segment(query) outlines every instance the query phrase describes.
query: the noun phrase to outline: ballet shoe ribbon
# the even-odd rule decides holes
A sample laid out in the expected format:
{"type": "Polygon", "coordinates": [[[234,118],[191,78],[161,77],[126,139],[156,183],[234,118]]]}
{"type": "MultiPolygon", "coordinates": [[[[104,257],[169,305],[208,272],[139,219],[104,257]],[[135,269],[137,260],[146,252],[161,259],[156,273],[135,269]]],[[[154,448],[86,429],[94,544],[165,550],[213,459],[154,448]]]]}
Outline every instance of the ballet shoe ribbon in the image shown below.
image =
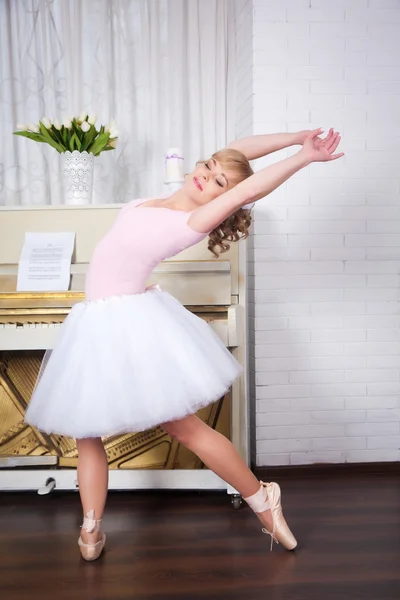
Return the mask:
{"type": "Polygon", "coordinates": [[[96,511],[92,510],[88,512],[84,518],[81,528],[86,530],[88,533],[92,533],[95,530],[97,521],[95,519],[95,512],[96,511]]]}

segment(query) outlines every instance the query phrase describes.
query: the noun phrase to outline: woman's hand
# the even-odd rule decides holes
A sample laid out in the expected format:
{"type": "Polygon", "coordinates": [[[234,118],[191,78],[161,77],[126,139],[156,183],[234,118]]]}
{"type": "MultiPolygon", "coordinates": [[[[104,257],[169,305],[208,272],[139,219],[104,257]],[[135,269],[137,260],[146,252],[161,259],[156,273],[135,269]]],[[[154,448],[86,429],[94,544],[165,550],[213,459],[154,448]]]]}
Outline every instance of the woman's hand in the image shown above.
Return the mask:
{"type": "Polygon", "coordinates": [[[321,129],[299,133],[303,134],[307,133],[302,142],[303,147],[300,153],[307,157],[310,162],[325,162],[338,159],[342,157],[345,153],[340,153],[334,154],[340,142],[341,138],[340,134],[332,129],[330,129],[328,135],[324,138],[320,138],[319,135],[324,131],[321,129]]]}
{"type": "Polygon", "coordinates": [[[303,145],[306,139],[311,136],[317,133],[316,141],[319,145],[328,146],[333,140],[333,138],[337,138],[339,135],[338,131],[336,133],[332,127],[325,138],[320,137],[323,132],[325,131],[321,128],[313,130],[304,130],[300,131],[296,134],[297,136],[297,142],[299,145],[303,145]]]}

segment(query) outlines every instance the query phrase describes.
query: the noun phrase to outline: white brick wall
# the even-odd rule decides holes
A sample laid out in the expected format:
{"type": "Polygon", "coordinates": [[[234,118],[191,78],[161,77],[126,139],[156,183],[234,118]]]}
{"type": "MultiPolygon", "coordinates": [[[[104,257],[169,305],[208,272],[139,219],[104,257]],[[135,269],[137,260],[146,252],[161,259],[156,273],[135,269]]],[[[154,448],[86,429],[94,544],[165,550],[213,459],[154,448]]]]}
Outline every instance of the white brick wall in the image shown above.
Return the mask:
{"type": "MultiPolygon", "coordinates": [[[[398,156],[400,141],[400,0],[237,0],[238,84],[238,136],[332,126],[343,132],[346,157],[337,163],[312,165],[257,205],[250,249],[249,282],[252,401],[251,408],[255,439],[252,456],[258,466],[336,462],[394,461],[400,459],[400,319],[399,315],[400,251],[400,170],[398,156]]],[[[272,157],[272,162],[287,155],[285,150],[272,157]]],[[[270,157],[259,161],[258,168],[270,163],[270,157]]]]}

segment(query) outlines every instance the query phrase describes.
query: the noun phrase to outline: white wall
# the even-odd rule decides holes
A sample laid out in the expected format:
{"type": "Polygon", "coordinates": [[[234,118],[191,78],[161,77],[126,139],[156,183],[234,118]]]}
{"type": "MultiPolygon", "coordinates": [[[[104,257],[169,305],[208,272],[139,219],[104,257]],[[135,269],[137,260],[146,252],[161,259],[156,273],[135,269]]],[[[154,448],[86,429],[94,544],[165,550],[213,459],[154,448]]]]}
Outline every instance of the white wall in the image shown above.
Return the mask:
{"type": "MultiPolygon", "coordinates": [[[[335,462],[393,461],[400,459],[400,380],[399,287],[400,247],[400,0],[237,0],[238,87],[238,135],[332,126],[343,132],[346,158],[334,164],[311,166],[262,202],[254,212],[253,249],[250,253],[250,296],[255,301],[250,307],[251,320],[253,384],[252,413],[256,440],[253,456],[259,466],[335,462]],[[250,78],[247,54],[251,49],[253,74],[250,78]],[[245,99],[247,85],[253,101],[245,99]]],[[[264,160],[257,168],[269,163],[264,160]]]]}

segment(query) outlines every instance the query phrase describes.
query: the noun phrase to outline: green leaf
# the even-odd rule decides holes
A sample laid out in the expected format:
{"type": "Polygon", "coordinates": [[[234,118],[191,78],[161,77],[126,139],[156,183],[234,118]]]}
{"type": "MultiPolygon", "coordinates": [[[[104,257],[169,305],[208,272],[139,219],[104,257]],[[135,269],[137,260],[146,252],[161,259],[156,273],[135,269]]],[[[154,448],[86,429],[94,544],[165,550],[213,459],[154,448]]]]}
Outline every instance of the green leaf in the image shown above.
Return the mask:
{"type": "Polygon", "coordinates": [[[59,143],[63,145],[62,128],[60,129],[62,130],[57,130],[53,124],[50,130],[48,130],[55,142],[59,143]]]}
{"type": "Polygon", "coordinates": [[[70,148],[71,134],[70,130],[66,128],[65,131],[65,135],[66,139],[65,146],[67,150],[70,148]]]}
{"type": "Polygon", "coordinates": [[[60,144],[58,141],[54,140],[52,136],[45,126],[40,122],[39,125],[40,131],[45,141],[54,148],[60,153],[65,151],[65,149],[62,143],[60,144]]]}
{"type": "Polygon", "coordinates": [[[76,149],[75,146],[75,134],[73,134],[70,138],[70,144],[69,142],[70,151],[72,152],[76,149]]]}
{"type": "Polygon", "coordinates": [[[81,151],[81,142],[75,132],[73,135],[73,137],[75,141],[76,149],[79,151],[81,151]]]}
{"type": "Polygon", "coordinates": [[[51,131],[46,128],[40,121],[39,124],[39,128],[41,133],[43,137],[46,141],[48,143],[54,147],[54,144],[58,144],[58,143],[57,139],[54,139],[54,135],[52,135],[51,131]]]}
{"type": "Polygon", "coordinates": [[[91,152],[96,156],[98,156],[102,150],[106,147],[109,141],[109,132],[100,135],[96,138],[92,145],[87,148],[87,152],[91,152]]]}
{"type": "Polygon", "coordinates": [[[42,134],[46,139],[50,138],[54,140],[53,141],[57,142],[57,138],[52,134],[51,129],[52,128],[48,129],[40,122],[39,123],[39,127],[42,134]]]}
{"type": "Polygon", "coordinates": [[[85,133],[82,143],[81,152],[85,151],[91,145],[95,139],[98,133],[98,132],[93,124],[90,129],[87,133],[85,133]]]}
{"type": "Polygon", "coordinates": [[[46,143],[46,140],[42,137],[40,133],[31,132],[25,131],[17,131],[12,133],[15,135],[22,136],[37,142],[46,143]]]}
{"type": "Polygon", "coordinates": [[[84,134],[84,133],[80,127],[75,123],[73,126],[74,133],[76,136],[78,140],[82,141],[84,134]]]}

